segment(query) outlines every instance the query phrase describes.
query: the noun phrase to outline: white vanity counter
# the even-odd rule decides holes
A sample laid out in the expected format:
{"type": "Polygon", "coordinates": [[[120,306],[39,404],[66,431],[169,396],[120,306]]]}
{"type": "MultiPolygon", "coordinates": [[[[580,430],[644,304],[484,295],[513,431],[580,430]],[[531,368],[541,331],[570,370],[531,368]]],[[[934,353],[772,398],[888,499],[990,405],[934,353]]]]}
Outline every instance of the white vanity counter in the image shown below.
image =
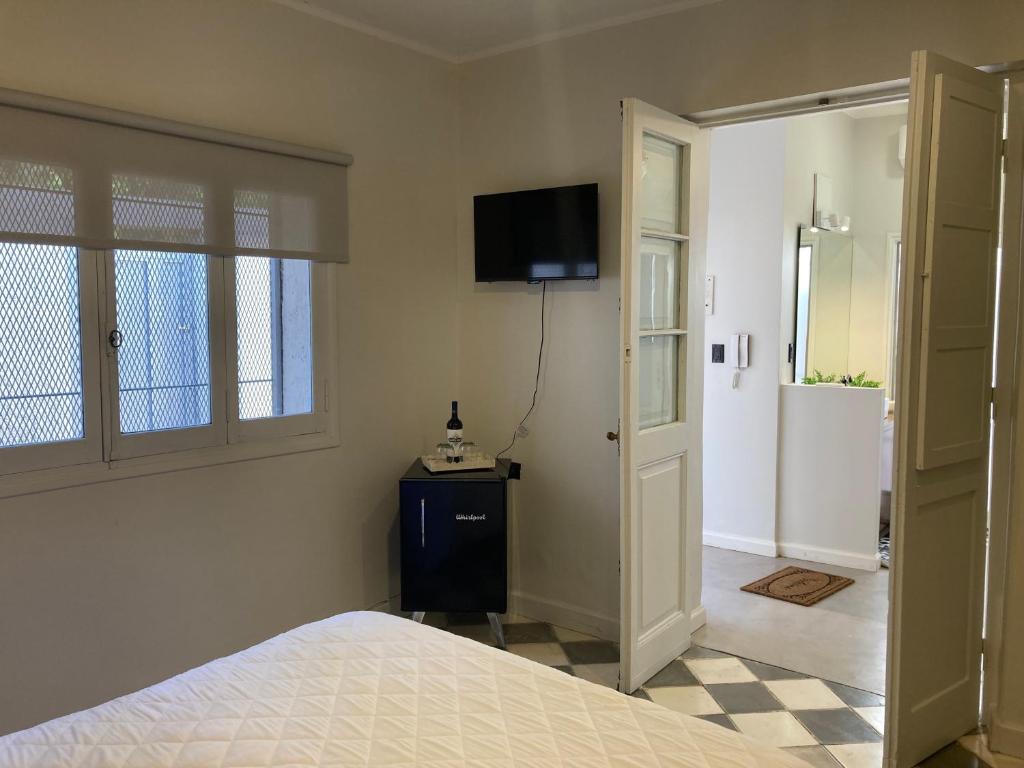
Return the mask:
{"type": "Polygon", "coordinates": [[[882,389],[819,385],[786,384],[781,386],[780,403],[779,482],[777,537],[779,554],[788,557],[873,571],[879,568],[878,543],[881,487],[880,472],[885,395],[882,389]]]}

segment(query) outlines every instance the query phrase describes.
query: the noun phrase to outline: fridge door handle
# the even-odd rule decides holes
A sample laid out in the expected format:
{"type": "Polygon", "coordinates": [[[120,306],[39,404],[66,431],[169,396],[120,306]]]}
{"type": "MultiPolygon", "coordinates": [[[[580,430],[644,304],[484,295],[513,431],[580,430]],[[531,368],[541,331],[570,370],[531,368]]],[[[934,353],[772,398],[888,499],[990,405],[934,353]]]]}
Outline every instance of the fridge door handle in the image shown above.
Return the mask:
{"type": "Polygon", "coordinates": [[[421,498],[421,548],[425,548],[425,498],[421,498]]]}

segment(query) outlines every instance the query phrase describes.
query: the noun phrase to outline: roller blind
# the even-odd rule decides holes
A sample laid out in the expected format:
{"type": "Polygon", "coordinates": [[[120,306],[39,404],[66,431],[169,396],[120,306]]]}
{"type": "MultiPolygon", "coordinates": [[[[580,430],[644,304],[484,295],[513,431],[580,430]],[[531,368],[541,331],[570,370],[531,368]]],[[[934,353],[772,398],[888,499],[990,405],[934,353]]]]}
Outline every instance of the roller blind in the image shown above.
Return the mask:
{"type": "Polygon", "coordinates": [[[261,255],[332,262],[347,262],[347,156],[298,147],[9,91],[0,93],[0,239],[96,248],[198,252],[219,255],[261,255]]]}

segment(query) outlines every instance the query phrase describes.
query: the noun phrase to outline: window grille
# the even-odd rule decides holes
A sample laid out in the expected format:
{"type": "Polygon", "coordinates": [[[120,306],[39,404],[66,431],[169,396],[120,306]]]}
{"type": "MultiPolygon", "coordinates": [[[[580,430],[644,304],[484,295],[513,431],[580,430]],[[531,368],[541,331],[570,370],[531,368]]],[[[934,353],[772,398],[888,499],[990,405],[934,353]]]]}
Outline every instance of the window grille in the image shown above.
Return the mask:
{"type": "Polygon", "coordinates": [[[312,353],[310,275],[310,263],[258,257],[237,257],[235,263],[236,289],[239,419],[246,420],[312,412],[312,353]]]}
{"type": "Polygon", "coordinates": [[[122,337],[117,358],[121,434],[126,434],[207,425],[211,420],[207,258],[203,255],[156,252],[116,251],[114,256],[117,329],[122,337]]]}
{"type": "Polygon", "coordinates": [[[84,437],[78,261],[76,248],[0,242],[0,446],[5,447],[74,440],[84,437]]]}

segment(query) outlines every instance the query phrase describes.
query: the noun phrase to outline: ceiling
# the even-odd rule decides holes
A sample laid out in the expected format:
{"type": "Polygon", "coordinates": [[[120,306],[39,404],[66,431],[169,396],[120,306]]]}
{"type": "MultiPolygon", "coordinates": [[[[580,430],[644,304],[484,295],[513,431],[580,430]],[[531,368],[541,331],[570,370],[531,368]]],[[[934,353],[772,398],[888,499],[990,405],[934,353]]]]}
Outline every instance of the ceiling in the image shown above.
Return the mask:
{"type": "Polygon", "coordinates": [[[273,0],[282,5],[453,62],[470,60],[581,33],[708,4],[720,0],[273,0]]]}

